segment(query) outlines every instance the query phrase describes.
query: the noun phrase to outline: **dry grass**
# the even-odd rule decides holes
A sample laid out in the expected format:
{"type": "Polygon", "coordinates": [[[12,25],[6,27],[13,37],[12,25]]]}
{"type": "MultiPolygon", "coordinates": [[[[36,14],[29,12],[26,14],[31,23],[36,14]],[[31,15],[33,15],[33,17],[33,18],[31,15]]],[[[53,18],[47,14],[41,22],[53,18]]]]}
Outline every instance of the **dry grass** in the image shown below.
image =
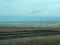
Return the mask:
{"type": "Polygon", "coordinates": [[[6,40],[0,40],[0,45],[60,45],[60,35],[55,36],[57,35],[53,36],[45,36],[37,37],[25,38],[14,39],[6,40]]]}
{"type": "Polygon", "coordinates": [[[7,27],[4,26],[2,27],[0,27],[0,32],[7,32],[18,31],[26,31],[37,30],[49,30],[60,31],[60,27],[13,27],[15,26],[11,27],[13,26],[9,27],[11,26],[5,26],[7,27]]]}
{"type": "Polygon", "coordinates": [[[13,40],[6,41],[8,42],[2,41],[1,40],[0,45],[60,45],[60,38],[59,40],[57,39],[55,40],[50,41],[44,40],[36,40],[24,41],[18,42],[15,40],[11,41],[13,40]]]}

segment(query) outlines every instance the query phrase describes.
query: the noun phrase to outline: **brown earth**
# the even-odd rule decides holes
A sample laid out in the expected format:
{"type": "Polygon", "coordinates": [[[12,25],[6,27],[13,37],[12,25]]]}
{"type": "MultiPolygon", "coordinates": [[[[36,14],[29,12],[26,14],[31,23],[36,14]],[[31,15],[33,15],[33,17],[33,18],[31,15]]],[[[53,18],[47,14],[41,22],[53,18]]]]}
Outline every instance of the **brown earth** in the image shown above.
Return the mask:
{"type": "Polygon", "coordinates": [[[1,26],[0,28],[0,32],[6,32],[17,31],[26,31],[37,30],[49,30],[60,31],[60,28],[58,27],[15,27],[9,26],[11,27],[6,26],[5,28],[5,26],[1,26]]]}

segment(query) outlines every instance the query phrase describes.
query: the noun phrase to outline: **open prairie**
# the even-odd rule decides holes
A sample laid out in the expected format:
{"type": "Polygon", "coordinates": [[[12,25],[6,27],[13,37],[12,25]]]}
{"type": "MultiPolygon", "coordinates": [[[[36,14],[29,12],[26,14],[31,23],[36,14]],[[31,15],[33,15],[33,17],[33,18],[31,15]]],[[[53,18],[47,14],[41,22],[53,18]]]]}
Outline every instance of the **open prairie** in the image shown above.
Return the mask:
{"type": "Polygon", "coordinates": [[[49,30],[60,31],[60,22],[37,22],[33,23],[35,22],[31,22],[29,23],[0,23],[0,32],[4,32],[2,31],[6,32],[7,30],[7,32],[14,31],[25,31],[38,30],[49,30]]]}
{"type": "Polygon", "coordinates": [[[6,45],[4,44],[9,45],[38,45],[36,44],[41,45],[53,45],[57,44],[60,45],[60,23],[35,23],[25,24],[15,23],[12,23],[8,24],[0,24],[0,45],[6,45]],[[27,42],[28,42],[28,43],[27,44],[27,42]]]}
{"type": "Polygon", "coordinates": [[[49,30],[60,31],[60,27],[21,27],[9,26],[2,26],[4,27],[0,26],[0,32],[7,32],[18,31],[28,31],[39,30],[49,30]]]}

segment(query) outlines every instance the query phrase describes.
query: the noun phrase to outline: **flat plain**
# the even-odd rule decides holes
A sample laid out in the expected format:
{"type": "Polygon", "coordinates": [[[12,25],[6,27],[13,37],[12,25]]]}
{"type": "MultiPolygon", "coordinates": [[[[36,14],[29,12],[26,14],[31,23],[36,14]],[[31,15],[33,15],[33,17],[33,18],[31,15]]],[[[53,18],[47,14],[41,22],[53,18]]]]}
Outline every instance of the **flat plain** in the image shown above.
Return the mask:
{"type": "Polygon", "coordinates": [[[16,23],[4,24],[0,24],[0,45],[60,45],[60,23],[54,22],[56,23],[53,22],[51,23],[34,23],[26,24],[16,23]],[[28,42],[28,43],[27,44],[27,42],[28,42]]]}

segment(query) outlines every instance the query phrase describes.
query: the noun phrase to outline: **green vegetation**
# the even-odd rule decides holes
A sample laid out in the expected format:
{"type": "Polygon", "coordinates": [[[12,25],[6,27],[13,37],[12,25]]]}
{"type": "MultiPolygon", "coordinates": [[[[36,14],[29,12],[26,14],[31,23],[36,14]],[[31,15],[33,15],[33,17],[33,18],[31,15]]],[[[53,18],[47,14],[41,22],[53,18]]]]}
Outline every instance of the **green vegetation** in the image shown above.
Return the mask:
{"type": "Polygon", "coordinates": [[[60,45],[60,39],[49,40],[43,39],[45,40],[41,39],[37,40],[36,38],[36,40],[32,40],[28,41],[24,40],[26,41],[21,41],[17,40],[19,41],[14,40],[10,40],[6,41],[2,40],[4,41],[0,41],[0,45],[60,45]]]}
{"type": "Polygon", "coordinates": [[[38,23],[33,22],[31,23],[0,23],[0,26],[11,26],[24,27],[60,27],[60,21],[59,23],[57,22],[36,22],[38,23]]]}

